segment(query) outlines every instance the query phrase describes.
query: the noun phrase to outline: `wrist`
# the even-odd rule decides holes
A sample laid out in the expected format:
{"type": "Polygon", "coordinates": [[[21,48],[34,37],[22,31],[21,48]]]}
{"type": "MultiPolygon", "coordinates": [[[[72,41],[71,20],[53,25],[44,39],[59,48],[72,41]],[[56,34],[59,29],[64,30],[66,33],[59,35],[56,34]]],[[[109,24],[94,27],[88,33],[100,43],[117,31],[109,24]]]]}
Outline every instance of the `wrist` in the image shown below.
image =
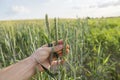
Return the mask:
{"type": "Polygon", "coordinates": [[[36,58],[32,56],[29,57],[33,63],[34,64],[37,66],[35,67],[39,69],[39,71],[44,71],[44,70],[41,65],[42,64],[38,64],[40,63],[36,60],[36,58]]]}

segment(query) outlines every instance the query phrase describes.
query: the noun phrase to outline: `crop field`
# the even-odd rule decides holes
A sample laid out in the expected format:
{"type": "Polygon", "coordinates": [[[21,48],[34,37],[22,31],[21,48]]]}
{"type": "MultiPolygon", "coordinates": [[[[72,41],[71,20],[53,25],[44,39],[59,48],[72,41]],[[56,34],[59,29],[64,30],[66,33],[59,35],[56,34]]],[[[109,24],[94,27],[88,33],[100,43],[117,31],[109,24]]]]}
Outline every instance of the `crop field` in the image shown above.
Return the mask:
{"type": "MultiPolygon", "coordinates": [[[[61,39],[63,39],[65,43],[70,45],[70,51],[68,55],[64,57],[62,58],[64,58],[66,62],[58,67],[54,70],[49,70],[52,72],[58,72],[58,75],[54,76],[56,80],[120,80],[120,17],[116,17],[114,18],[94,18],[78,19],[80,18],[72,19],[62,19],[58,18],[52,19],[47,19],[47,18],[39,20],[26,20],[6,21],[0,21],[0,67],[1,69],[19,61],[20,60],[25,58],[29,56],[38,48],[44,44],[48,44],[48,41],[55,41],[61,39]]],[[[41,72],[37,71],[37,74],[30,79],[33,80],[54,80],[52,77],[45,72],[41,72]]]]}

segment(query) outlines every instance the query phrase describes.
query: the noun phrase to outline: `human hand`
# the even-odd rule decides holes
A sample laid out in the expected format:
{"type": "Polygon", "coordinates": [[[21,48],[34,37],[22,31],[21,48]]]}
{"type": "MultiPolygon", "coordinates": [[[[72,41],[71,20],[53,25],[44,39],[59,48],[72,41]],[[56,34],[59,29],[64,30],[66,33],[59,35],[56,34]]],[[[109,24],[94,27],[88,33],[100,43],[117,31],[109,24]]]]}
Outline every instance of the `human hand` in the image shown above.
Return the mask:
{"type": "MultiPolygon", "coordinates": [[[[40,70],[41,72],[43,70],[41,66],[42,65],[48,69],[52,66],[55,66],[63,62],[63,60],[58,60],[60,61],[55,60],[55,57],[53,57],[53,59],[50,66],[50,62],[49,59],[51,52],[52,54],[52,47],[48,47],[48,45],[43,45],[43,46],[37,49],[31,56],[32,58],[36,60],[36,61],[40,63],[39,65],[38,63],[38,67],[40,70]],[[41,65],[40,66],[40,64],[41,64],[41,65]]],[[[61,40],[59,40],[57,45],[55,46],[54,47],[54,52],[58,53],[59,57],[62,57],[62,52],[63,54],[62,49],[64,48],[63,43],[63,41],[61,40]]],[[[70,52],[69,51],[69,47],[67,44],[66,49],[66,53],[70,52]]],[[[55,42],[52,43],[55,44],[55,42]]]]}

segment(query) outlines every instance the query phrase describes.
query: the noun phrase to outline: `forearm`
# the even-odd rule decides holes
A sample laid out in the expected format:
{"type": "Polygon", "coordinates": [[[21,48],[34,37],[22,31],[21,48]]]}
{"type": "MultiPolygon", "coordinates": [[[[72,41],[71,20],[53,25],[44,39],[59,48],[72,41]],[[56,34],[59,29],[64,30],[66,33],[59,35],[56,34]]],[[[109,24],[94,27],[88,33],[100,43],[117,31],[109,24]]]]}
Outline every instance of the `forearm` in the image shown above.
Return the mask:
{"type": "Polygon", "coordinates": [[[31,76],[35,74],[35,68],[37,64],[36,63],[36,62],[29,57],[19,62],[8,67],[1,70],[0,73],[0,80],[26,80],[30,78],[31,76]]]}

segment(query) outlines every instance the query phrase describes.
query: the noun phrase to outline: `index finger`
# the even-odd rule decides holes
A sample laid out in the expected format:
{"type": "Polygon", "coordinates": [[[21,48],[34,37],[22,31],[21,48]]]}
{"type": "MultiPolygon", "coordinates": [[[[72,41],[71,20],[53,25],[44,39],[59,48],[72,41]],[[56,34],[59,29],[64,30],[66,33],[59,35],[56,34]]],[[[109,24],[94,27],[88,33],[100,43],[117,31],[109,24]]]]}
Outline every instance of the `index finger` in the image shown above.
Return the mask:
{"type": "Polygon", "coordinates": [[[63,40],[62,39],[57,41],[59,42],[56,44],[56,42],[54,40],[52,43],[43,45],[42,47],[53,47],[48,45],[52,45],[50,44],[54,45],[60,44],[58,45],[62,44],[61,45],[63,44],[63,40]]]}

